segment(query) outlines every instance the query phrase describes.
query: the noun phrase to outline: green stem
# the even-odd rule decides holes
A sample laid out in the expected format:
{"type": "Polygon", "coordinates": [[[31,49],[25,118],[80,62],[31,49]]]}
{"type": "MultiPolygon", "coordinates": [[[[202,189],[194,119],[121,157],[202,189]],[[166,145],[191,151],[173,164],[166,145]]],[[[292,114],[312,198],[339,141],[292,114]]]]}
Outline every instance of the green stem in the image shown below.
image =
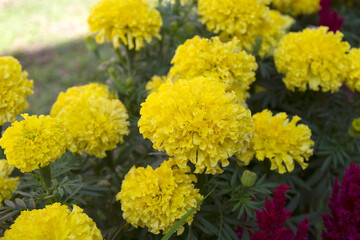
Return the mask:
{"type": "Polygon", "coordinates": [[[176,16],[179,16],[180,15],[180,11],[181,5],[180,0],[176,0],[174,6],[174,12],[176,16]]]}
{"type": "Polygon", "coordinates": [[[123,64],[125,60],[124,59],[121,53],[119,48],[116,48],[115,51],[116,54],[120,64],[123,64]]]}
{"type": "Polygon", "coordinates": [[[4,126],[0,125],[0,140],[2,137],[2,133],[3,127],[4,126]]]}
{"type": "Polygon", "coordinates": [[[39,170],[44,182],[47,189],[51,188],[52,184],[52,177],[50,165],[46,165],[48,166],[41,167],[39,170]]]}
{"type": "Polygon", "coordinates": [[[133,74],[134,64],[135,50],[133,49],[128,49],[125,45],[124,49],[125,48],[126,55],[126,59],[128,70],[128,74],[131,75],[133,74]]]}

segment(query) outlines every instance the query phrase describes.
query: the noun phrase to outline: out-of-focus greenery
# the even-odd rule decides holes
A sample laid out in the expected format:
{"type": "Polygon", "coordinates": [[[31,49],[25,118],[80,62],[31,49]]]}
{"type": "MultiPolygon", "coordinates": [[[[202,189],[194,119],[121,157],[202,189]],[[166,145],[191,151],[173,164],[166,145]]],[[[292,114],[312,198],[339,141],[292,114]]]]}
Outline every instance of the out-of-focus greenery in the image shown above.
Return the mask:
{"type": "MultiPolygon", "coordinates": [[[[53,174],[52,185],[47,191],[43,191],[41,177],[37,172],[23,176],[21,185],[14,200],[4,202],[6,207],[0,208],[0,232],[8,227],[21,210],[42,207],[48,202],[59,201],[69,204],[76,203],[82,207],[97,224],[106,239],[161,239],[162,235],[155,235],[148,233],[146,228],[136,230],[122,218],[121,206],[115,199],[125,175],[133,165],[157,167],[168,156],[152,149],[150,141],[143,139],[138,130],[137,123],[139,116],[140,105],[146,97],[145,84],[154,74],[163,75],[167,73],[170,67],[170,61],[178,45],[195,35],[206,37],[212,36],[198,20],[194,4],[181,6],[178,1],[172,5],[166,0],[160,8],[164,25],[161,30],[162,40],[154,40],[143,49],[136,53],[123,47],[114,51],[109,44],[98,46],[89,39],[65,43],[54,47],[31,53],[15,53],[35,83],[35,94],[29,98],[30,106],[29,113],[47,114],[58,93],[73,85],[84,84],[93,81],[106,82],[126,106],[130,117],[130,134],[125,137],[125,142],[103,159],[98,159],[84,155],[72,155],[68,153],[62,158],[51,164],[53,174]],[[86,44],[91,51],[86,51],[86,44]]],[[[287,208],[294,212],[288,227],[296,229],[299,222],[307,217],[310,223],[310,239],[319,239],[322,228],[322,214],[327,211],[328,198],[331,192],[335,175],[341,177],[345,168],[351,162],[359,163],[360,140],[348,133],[352,119],[360,117],[360,94],[353,94],[345,87],[335,94],[310,91],[302,92],[289,92],[281,80],[282,76],[277,73],[272,58],[261,59],[257,57],[259,68],[256,74],[256,79],[250,91],[251,95],[247,103],[253,114],[267,108],[274,112],[287,112],[289,116],[299,115],[312,131],[312,137],[315,142],[314,155],[309,162],[309,166],[304,172],[297,166],[293,172],[281,175],[269,169],[269,163],[254,160],[248,167],[240,168],[235,157],[230,158],[230,165],[224,169],[224,173],[216,176],[199,174],[197,185],[204,196],[213,190],[212,194],[203,202],[200,210],[195,216],[193,222],[180,237],[173,236],[172,239],[237,239],[235,232],[239,225],[245,230],[242,239],[249,239],[249,232],[253,231],[255,226],[255,209],[263,208],[265,198],[270,196],[273,189],[280,184],[287,184],[291,186],[287,208]],[[243,186],[240,181],[245,168],[257,173],[258,179],[253,186],[243,186]]],[[[345,38],[354,46],[359,46],[360,38],[359,26],[360,22],[360,8],[346,6],[338,0],[334,4],[345,18],[344,30],[345,38]]],[[[317,15],[297,17],[297,22],[291,30],[300,30],[308,26],[317,24],[317,15]]],[[[69,0],[61,0],[63,6],[71,6],[69,0]]],[[[75,2],[81,5],[83,1],[75,2]]]]}
{"type": "Polygon", "coordinates": [[[98,1],[94,0],[79,0],[75,1],[69,0],[43,1],[45,0],[0,0],[0,31],[1,35],[0,42],[0,53],[9,53],[21,49],[27,51],[31,48],[34,49],[40,48],[45,45],[56,45],[79,37],[79,35],[84,35],[88,32],[87,19],[90,7],[98,1]]]}

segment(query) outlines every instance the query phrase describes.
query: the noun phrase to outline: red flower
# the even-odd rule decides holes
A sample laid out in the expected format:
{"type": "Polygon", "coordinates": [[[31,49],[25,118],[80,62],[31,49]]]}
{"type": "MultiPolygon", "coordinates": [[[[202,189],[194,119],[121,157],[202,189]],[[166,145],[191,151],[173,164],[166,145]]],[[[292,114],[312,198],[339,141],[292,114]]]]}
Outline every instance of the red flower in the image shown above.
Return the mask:
{"type": "Polygon", "coordinates": [[[274,197],[272,201],[266,199],[265,208],[260,211],[256,210],[256,221],[260,229],[252,235],[251,240],[279,240],[283,239],[292,240],[307,240],[308,224],[307,218],[298,225],[298,230],[295,237],[292,232],[292,229],[283,227],[284,224],[291,215],[291,212],[286,210],[284,206],[287,198],[285,196],[285,191],[291,187],[284,185],[280,185],[274,192],[274,197]]]}
{"type": "Polygon", "coordinates": [[[331,11],[331,4],[332,0],[321,0],[320,3],[321,9],[319,12],[319,18],[320,16],[319,23],[318,21],[319,26],[325,26],[329,27],[329,30],[335,32],[338,30],[340,30],[342,25],[344,21],[344,18],[339,17],[337,11],[331,11]]]}

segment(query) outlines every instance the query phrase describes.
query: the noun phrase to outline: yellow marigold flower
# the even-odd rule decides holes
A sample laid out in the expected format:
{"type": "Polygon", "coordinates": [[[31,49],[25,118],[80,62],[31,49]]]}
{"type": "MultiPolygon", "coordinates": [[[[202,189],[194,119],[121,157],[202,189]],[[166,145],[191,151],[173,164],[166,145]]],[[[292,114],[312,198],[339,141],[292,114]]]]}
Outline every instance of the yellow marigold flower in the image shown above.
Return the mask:
{"type": "Polygon", "coordinates": [[[218,36],[210,39],[202,38],[196,36],[193,38],[188,40],[177,48],[175,55],[171,62],[174,66],[170,69],[169,76],[175,79],[178,78],[189,79],[200,76],[218,79],[222,82],[226,83],[226,90],[231,92],[233,84],[235,89],[238,85],[239,92],[237,91],[240,102],[244,102],[245,98],[244,93],[250,88],[250,84],[255,80],[255,72],[258,67],[254,57],[239,48],[239,40],[236,38],[226,43],[221,42],[218,36]]]}
{"type": "MultiPolygon", "coordinates": [[[[128,222],[135,227],[143,227],[147,226],[150,232],[157,234],[162,230],[164,234],[169,231],[180,218],[192,208],[197,206],[198,202],[203,198],[195,187],[193,183],[197,181],[196,176],[187,174],[178,168],[174,160],[170,158],[169,160],[162,163],[159,167],[154,170],[148,165],[147,168],[139,167],[140,168],[132,167],[126,176],[122,184],[121,191],[117,195],[117,200],[121,202],[121,207],[123,211],[123,218],[128,222]]],[[[185,223],[191,224],[194,213],[186,219],[185,223]]],[[[184,227],[180,226],[177,230],[178,236],[184,231],[184,227]]]]}
{"type": "Polygon", "coordinates": [[[145,87],[145,89],[149,91],[148,94],[150,94],[158,91],[159,88],[161,84],[165,83],[168,78],[166,75],[162,76],[160,76],[154,75],[147,83],[145,87]]]}
{"type": "Polygon", "coordinates": [[[288,32],[291,26],[295,21],[291,16],[283,15],[278,11],[272,9],[269,13],[269,18],[264,22],[262,30],[260,34],[262,38],[262,42],[259,50],[259,54],[262,58],[266,54],[272,56],[276,47],[279,42],[288,32]]]}
{"type": "Polygon", "coordinates": [[[104,43],[105,40],[111,41],[114,47],[118,48],[121,42],[130,49],[138,50],[144,46],[144,41],[149,43],[153,37],[161,39],[159,32],[162,25],[162,21],[160,13],[156,10],[152,1],[148,0],[101,0],[91,8],[88,23],[90,27],[90,31],[94,33],[98,32],[95,40],[100,44],[104,43]]]}
{"type": "Polygon", "coordinates": [[[342,41],[343,34],[339,32],[328,32],[328,27],[318,27],[320,28],[306,29],[301,32],[291,33],[285,36],[280,42],[275,52],[275,64],[279,72],[285,74],[284,82],[287,88],[293,91],[297,88],[301,91],[305,91],[308,85],[311,90],[318,91],[320,86],[323,92],[331,91],[336,92],[345,80],[347,76],[348,61],[346,53],[350,50],[350,45],[346,42],[342,41]]]}
{"type": "Polygon", "coordinates": [[[67,89],[66,93],[61,92],[58,97],[51,110],[51,115],[58,115],[60,111],[61,112],[64,107],[65,106],[70,105],[78,99],[81,98],[85,99],[96,98],[103,98],[112,99],[116,97],[110,93],[106,85],[97,83],[91,83],[84,86],[76,87],[72,87],[67,89]]]}
{"type": "Polygon", "coordinates": [[[15,121],[5,132],[0,141],[0,146],[2,147],[7,158],[10,166],[18,168],[23,172],[30,172],[35,169],[46,166],[51,162],[61,157],[66,150],[66,136],[62,125],[57,119],[50,116],[28,116],[28,114],[22,114],[23,120],[19,122],[15,121]]]}
{"type": "Polygon", "coordinates": [[[33,81],[27,79],[28,74],[26,71],[22,71],[22,67],[16,59],[12,57],[0,57],[0,126],[8,121],[12,122],[19,113],[27,108],[28,104],[26,100],[26,95],[32,95],[33,81]]]}
{"type": "Polygon", "coordinates": [[[246,49],[251,50],[255,40],[264,29],[262,28],[264,23],[268,17],[270,9],[266,5],[266,1],[252,0],[229,0],[225,1],[221,0],[199,0],[198,5],[198,12],[201,17],[200,21],[207,26],[207,30],[220,34],[235,36],[240,40],[239,44],[246,49]]]}
{"type": "Polygon", "coordinates": [[[107,87],[101,84],[92,83],[87,85],[69,88],[65,93],[60,93],[57,100],[54,104],[51,111],[51,115],[57,117],[62,121],[69,136],[68,147],[70,151],[81,154],[83,151],[91,155],[102,158],[106,156],[105,152],[116,148],[117,144],[124,142],[123,137],[129,133],[128,127],[129,125],[127,112],[125,107],[119,99],[115,99],[115,96],[111,95],[107,87]]]}
{"type": "Polygon", "coordinates": [[[144,137],[151,140],[154,148],[163,151],[165,150],[168,155],[174,156],[176,162],[180,168],[185,169],[189,159],[196,167],[195,173],[202,173],[206,168],[206,173],[214,174],[223,172],[218,163],[221,162],[223,167],[229,165],[228,158],[237,153],[244,152],[249,144],[253,131],[253,125],[250,111],[245,109],[240,105],[234,92],[225,92],[225,84],[209,78],[199,77],[190,80],[179,79],[173,84],[170,80],[161,85],[158,92],[149,95],[145,102],[142,105],[140,112],[141,116],[138,123],[140,130],[144,137]]]}
{"type": "Polygon", "coordinates": [[[349,61],[349,70],[346,82],[346,85],[353,91],[360,91],[360,49],[352,49],[348,55],[349,61]]]}
{"type": "Polygon", "coordinates": [[[101,240],[103,239],[99,230],[93,220],[86,215],[80,207],[73,205],[73,209],[71,212],[68,207],[59,203],[55,203],[51,205],[48,205],[43,209],[29,211],[29,210],[22,211],[19,217],[15,221],[9,230],[6,231],[2,240],[17,240],[21,239],[28,240],[68,240],[72,239],[81,240],[101,240]]]}
{"type": "Polygon", "coordinates": [[[13,178],[8,177],[14,169],[8,164],[7,160],[0,160],[0,206],[2,206],[2,202],[5,200],[11,199],[11,194],[16,190],[18,185],[19,185],[19,177],[13,178]]]}
{"type": "Polygon", "coordinates": [[[318,12],[320,9],[320,0],[271,0],[272,3],[275,8],[283,12],[289,13],[294,16],[302,14],[312,14],[318,12]]]}
{"type": "MultiPolygon", "coordinates": [[[[253,118],[255,130],[254,135],[251,141],[252,150],[245,154],[245,164],[250,163],[246,160],[253,158],[251,157],[255,155],[258,160],[262,161],[267,157],[271,163],[271,170],[278,169],[279,173],[285,173],[287,171],[292,172],[294,168],[294,161],[298,162],[304,170],[309,164],[305,163],[313,153],[313,149],[310,148],[315,144],[311,139],[311,131],[306,125],[302,124],[295,125],[301,120],[298,116],[294,116],[290,121],[287,117],[287,113],[279,113],[274,116],[273,117],[271,112],[267,109],[254,115],[253,118]]],[[[237,156],[241,161],[243,156],[237,156]]]]}

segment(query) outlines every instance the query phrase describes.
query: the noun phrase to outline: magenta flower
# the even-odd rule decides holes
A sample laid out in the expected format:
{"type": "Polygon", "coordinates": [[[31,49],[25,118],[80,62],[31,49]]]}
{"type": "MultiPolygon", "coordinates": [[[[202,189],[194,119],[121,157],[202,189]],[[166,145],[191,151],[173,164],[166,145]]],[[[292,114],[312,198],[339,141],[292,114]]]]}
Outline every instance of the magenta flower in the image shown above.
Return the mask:
{"type": "Polygon", "coordinates": [[[351,163],[350,169],[346,169],[346,173],[340,186],[338,184],[336,178],[332,195],[329,200],[329,207],[331,211],[331,215],[324,215],[323,218],[326,230],[323,231],[322,236],[324,240],[356,240],[360,239],[360,171],[359,166],[351,163]]]}
{"type": "Polygon", "coordinates": [[[265,208],[260,211],[256,210],[256,221],[258,225],[259,230],[252,235],[251,240],[277,240],[281,239],[292,240],[307,240],[308,224],[307,219],[300,223],[296,234],[294,237],[292,229],[283,227],[284,224],[291,215],[291,212],[286,210],[286,208],[284,207],[286,199],[285,195],[285,191],[291,187],[284,185],[280,185],[274,192],[274,197],[272,201],[266,199],[265,208]]]}
{"type": "Polygon", "coordinates": [[[329,27],[329,30],[335,32],[338,30],[340,30],[342,25],[344,21],[344,18],[339,17],[337,11],[331,11],[331,4],[332,0],[321,0],[320,2],[321,8],[319,12],[319,20],[318,24],[321,26],[325,26],[329,27]]]}

